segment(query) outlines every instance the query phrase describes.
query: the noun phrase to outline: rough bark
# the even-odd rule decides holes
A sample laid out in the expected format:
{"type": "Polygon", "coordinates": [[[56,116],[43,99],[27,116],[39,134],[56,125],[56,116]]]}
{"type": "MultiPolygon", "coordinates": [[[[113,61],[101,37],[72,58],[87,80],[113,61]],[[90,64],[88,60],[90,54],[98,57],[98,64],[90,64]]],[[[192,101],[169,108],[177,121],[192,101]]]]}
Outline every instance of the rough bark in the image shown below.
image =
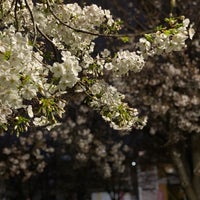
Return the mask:
{"type": "Polygon", "coordinates": [[[197,196],[193,187],[192,180],[191,180],[188,172],[186,168],[186,166],[183,161],[183,158],[179,150],[175,147],[174,147],[172,148],[171,149],[171,156],[174,164],[177,169],[178,175],[179,173],[179,178],[182,186],[185,191],[186,194],[188,198],[188,200],[198,200],[197,196]]]}

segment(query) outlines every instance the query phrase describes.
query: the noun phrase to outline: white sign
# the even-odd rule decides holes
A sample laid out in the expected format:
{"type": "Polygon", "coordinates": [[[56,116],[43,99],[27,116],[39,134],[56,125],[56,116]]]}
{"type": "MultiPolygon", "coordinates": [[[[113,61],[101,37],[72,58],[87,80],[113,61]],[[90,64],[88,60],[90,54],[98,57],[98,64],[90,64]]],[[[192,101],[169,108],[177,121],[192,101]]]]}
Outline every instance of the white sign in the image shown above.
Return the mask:
{"type": "MultiPolygon", "coordinates": [[[[106,192],[99,192],[95,193],[92,193],[92,200],[111,200],[110,195],[106,192]]],[[[121,193],[120,198],[120,200],[135,200],[135,197],[133,196],[129,193],[121,193]]]]}
{"type": "Polygon", "coordinates": [[[138,166],[137,169],[138,184],[139,200],[156,200],[158,195],[158,181],[157,168],[156,166],[152,166],[151,168],[141,170],[140,166],[138,166]]]}

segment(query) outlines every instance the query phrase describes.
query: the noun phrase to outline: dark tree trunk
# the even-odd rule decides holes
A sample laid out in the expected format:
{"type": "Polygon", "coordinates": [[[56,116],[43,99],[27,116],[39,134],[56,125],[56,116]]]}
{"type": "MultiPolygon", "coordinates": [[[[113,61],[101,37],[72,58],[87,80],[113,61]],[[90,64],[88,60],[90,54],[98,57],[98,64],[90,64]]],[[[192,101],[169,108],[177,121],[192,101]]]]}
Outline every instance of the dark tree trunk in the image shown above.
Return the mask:
{"type": "Polygon", "coordinates": [[[199,200],[196,195],[195,190],[193,186],[193,184],[185,163],[183,157],[183,155],[180,150],[176,147],[172,147],[170,148],[171,154],[171,156],[174,164],[177,170],[181,184],[188,198],[188,200],[199,200]]]}
{"type": "Polygon", "coordinates": [[[194,175],[193,182],[194,188],[198,197],[198,200],[200,200],[200,134],[194,134],[192,137],[192,153],[193,167],[193,171],[194,175]]]}

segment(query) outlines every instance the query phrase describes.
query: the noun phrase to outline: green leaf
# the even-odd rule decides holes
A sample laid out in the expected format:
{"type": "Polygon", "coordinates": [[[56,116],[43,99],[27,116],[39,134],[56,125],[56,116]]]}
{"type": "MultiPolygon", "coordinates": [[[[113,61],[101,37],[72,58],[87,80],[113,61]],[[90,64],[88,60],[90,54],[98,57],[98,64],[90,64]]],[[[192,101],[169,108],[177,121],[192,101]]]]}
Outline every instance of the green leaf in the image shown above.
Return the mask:
{"type": "Polygon", "coordinates": [[[156,31],[159,31],[163,29],[163,27],[164,26],[160,25],[156,27],[156,31]]]}
{"type": "Polygon", "coordinates": [[[27,131],[28,129],[30,120],[29,119],[22,116],[18,116],[14,118],[16,119],[15,120],[13,126],[14,124],[14,130],[16,133],[18,137],[19,135],[19,134],[27,131]]]}
{"type": "Polygon", "coordinates": [[[11,50],[9,50],[5,52],[4,55],[4,60],[9,60],[11,55],[11,50]]]}
{"type": "Polygon", "coordinates": [[[119,39],[123,40],[121,41],[125,43],[129,42],[129,37],[128,36],[124,36],[119,39]]]}
{"type": "Polygon", "coordinates": [[[165,30],[164,33],[165,35],[169,36],[171,33],[171,31],[169,30],[165,30]]]}
{"type": "Polygon", "coordinates": [[[144,35],[146,39],[150,42],[154,41],[153,40],[153,38],[151,34],[146,34],[144,35]]]}
{"type": "Polygon", "coordinates": [[[1,123],[0,124],[0,133],[3,131],[7,131],[8,129],[7,124],[1,123]]]}

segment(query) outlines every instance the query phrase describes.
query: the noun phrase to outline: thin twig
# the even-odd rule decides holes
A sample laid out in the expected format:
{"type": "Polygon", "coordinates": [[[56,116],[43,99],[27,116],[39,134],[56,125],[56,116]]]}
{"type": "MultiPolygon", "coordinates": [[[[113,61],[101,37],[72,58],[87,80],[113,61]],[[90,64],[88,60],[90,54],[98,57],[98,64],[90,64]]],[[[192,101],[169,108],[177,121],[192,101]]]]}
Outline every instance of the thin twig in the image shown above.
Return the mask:
{"type": "Polygon", "coordinates": [[[47,6],[49,9],[49,10],[55,19],[61,24],[69,28],[70,29],[75,30],[73,31],[78,32],[90,35],[97,36],[114,38],[127,37],[131,37],[141,35],[147,33],[152,31],[146,31],[139,33],[135,33],[119,34],[108,34],[96,33],[81,29],[76,28],[71,26],[68,24],[64,22],[58,17],[55,14],[52,9],[50,5],[49,0],[47,0],[47,6]]]}
{"type": "Polygon", "coordinates": [[[173,16],[175,8],[176,8],[176,0],[170,0],[170,16],[173,16]]]}
{"type": "Polygon", "coordinates": [[[31,9],[27,1],[28,0],[25,0],[25,3],[28,10],[30,14],[32,23],[33,23],[33,29],[34,33],[33,38],[34,36],[33,43],[33,47],[35,45],[37,38],[37,30],[35,20],[31,9]]]}
{"type": "Polygon", "coordinates": [[[57,61],[59,60],[58,51],[55,45],[49,37],[43,32],[42,31],[36,24],[36,28],[39,33],[52,45],[54,53],[55,56],[57,61]]]}
{"type": "Polygon", "coordinates": [[[15,22],[16,30],[18,31],[19,26],[17,14],[17,8],[18,0],[15,0],[15,6],[14,10],[15,22]]]}

